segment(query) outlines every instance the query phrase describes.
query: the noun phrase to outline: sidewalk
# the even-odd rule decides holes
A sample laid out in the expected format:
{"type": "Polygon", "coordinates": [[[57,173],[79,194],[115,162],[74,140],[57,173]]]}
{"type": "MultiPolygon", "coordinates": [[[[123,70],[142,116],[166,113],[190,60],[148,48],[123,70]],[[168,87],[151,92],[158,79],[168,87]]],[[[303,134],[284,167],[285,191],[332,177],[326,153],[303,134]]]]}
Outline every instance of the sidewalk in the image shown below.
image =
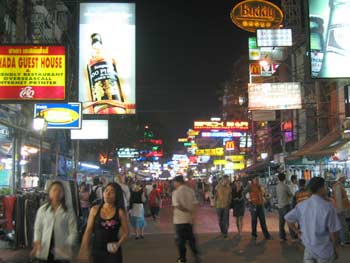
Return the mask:
{"type": "MultiPolygon", "coordinates": [[[[250,217],[247,210],[244,221],[244,233],[241,239],[237,238],[235,224],[231,216],[229,239],[224,239],[219,236],[219,229],[216,218],[215,209],[205,206],[199,209],[197,216],[197,222],[195,228],[197,234],[199,246],[203,256],[203,263],[211,263],[215,262],[219,263],[244,262],[256,263],[260,262],[279,263],[293,263],[302,262],[303,248],[301,244],[289,242],[280,244],[278,236],[278,218],[277,213],[267,213],[267,223],[270,231],[274,239],[270,241],[264,241],[258,226],[258,239],[256,244],[251,242],[250,231],[250,217]]],[[[174,239],[171,207],[162,208],[160,220],[155,222],[149,219],[146,229],[146,236],[144,240],[135,240],[133,234],[123,247],[124,259],[124,263],[171,263],[176,261],[177,255],[174,239]]],[[[11,263],[20,263],[28,262],[29,249],[23,250],[0,250],[0,263],[4,262],[11,263]]],[[[350,246],[340,248],[340,258],[338,263],[342,263],[349,262],[350,254],[350,246]]],[[[189,263],[191,258],[189,254],[189,263]]]]}

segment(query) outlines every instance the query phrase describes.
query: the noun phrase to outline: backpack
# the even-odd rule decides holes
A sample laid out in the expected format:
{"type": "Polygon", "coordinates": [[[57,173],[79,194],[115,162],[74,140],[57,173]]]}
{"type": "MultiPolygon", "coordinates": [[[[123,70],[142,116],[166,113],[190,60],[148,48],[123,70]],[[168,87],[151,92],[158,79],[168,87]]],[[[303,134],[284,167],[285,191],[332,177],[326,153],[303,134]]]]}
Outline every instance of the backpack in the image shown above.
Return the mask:
{"type": "Polygon", "coordinates": [[[92,206],[97,199],[98,199],[97,196],[97,190],[99,189],[98,185],[94,190],[92,190],[89,196],[89,201],[92,206]]]}

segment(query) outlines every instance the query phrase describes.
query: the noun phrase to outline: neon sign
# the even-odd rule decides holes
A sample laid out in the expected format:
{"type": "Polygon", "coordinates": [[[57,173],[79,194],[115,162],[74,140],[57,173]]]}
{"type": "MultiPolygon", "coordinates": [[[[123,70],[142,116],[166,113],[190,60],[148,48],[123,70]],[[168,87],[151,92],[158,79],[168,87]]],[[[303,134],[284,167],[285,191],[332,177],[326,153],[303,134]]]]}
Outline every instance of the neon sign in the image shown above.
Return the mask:
{"type": "Polygon", "coordinates": [[[246,133],[238,132],[222,131],[218,131],[220,132],[202,132],[201,135],[203,137],[209,137],[220,138],[224,138],[241,137],[246,136],[246,133]]]}
{"type": "Polygon", "coordinates": [[[194,124],[194,129],[197,130],[216,130],[214,129],[223,130],[233,130],[231,131],[238,130],[248,130],[249,128],[249,123],[246,121],[229,121],[225,122],[209,121],[195,121],[194,124]]]}

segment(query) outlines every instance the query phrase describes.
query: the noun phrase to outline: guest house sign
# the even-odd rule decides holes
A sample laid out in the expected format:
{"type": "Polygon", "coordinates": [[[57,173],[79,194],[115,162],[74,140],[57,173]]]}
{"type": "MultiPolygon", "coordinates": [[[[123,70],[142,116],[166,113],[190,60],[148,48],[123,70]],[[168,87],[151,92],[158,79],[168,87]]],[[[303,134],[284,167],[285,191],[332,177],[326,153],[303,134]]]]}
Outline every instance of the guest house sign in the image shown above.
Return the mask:
{"type": "Polygon", "coordinates": [[[256,32],[257,29],[271,29],[278,28],[282,25],[283,19],[283,13],[281,9],[276,5],[268,1],[262,0],[246,0],[237,4],[232,10],[230,15],[232,20],[235,25],[244,30],[250,32],[256,32]]]}

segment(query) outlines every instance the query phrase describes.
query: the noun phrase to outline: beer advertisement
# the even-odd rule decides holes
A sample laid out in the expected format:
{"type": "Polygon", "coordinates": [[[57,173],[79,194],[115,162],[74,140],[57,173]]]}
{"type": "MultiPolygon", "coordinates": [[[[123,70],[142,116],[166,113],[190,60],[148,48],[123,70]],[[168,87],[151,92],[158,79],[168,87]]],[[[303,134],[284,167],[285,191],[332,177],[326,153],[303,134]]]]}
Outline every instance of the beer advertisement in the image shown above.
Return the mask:
{"type": "Polygon", "coordinates": [[[350,78],[350,73],[350,6],[349,1],[339,0],[330,1],[328,0],[309,0],[309,10],[310,44],[311,73],[313,78],[350,78]]]}
{"type": "Polygon", "coordinates": [[[135,114],[135,85],[136,87],[135,70],[135,4],[131,3],[80,3],[79,46],[79,99],[83,104],[83,114],[135,114]]]}
{"type": "Polygon", "coordinates": [[[65,100],[66,77],[65,72],[66,68],[65,61],[65,50],[64,46],[12,46],[0,46],[0,101],[13,101],[17,102],[30,101],[60,101],[65,100]]]}

